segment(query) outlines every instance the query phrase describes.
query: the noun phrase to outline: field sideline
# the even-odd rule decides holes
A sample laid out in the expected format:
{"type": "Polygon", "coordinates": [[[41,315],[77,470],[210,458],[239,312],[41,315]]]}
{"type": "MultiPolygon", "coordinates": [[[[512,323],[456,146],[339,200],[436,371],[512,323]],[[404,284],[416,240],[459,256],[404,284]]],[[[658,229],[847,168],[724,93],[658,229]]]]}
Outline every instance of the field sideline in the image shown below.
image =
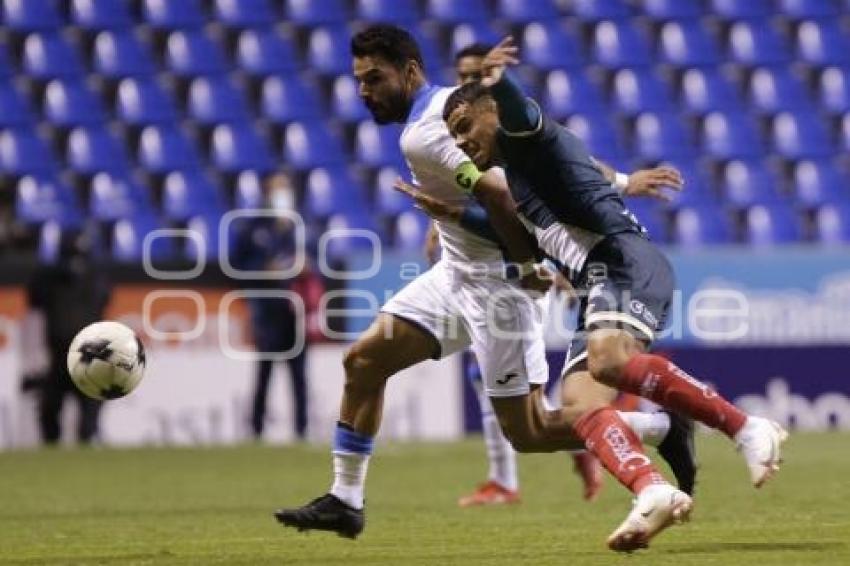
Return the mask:
{"type": "Polygon", "coordinates": [[[329,462],[327,447],[285,447],[250,446],[220,449],[70,450],[7,453],[0,456],[0,564],[242,564],[329,565],[512,564],[578,564],[715,565],[850,564],[850,434],[792,435],[779,481],[758,492],[749,486],[744,466],[729,444],[716,437],[699,438],[703,467],[693,523],[662,535],[651,549],[623,559],[603,547],[606,535],[623,517],[630,503],[626,492],[608,480],[602,499],[588,506],[579,499],[579,487],[565,455],[521,456],[524,504],[509,508],[460,510],[455,506],[456,497],[480,479],[484,467],[482,443],[476,439],[452,444],[380,444],[370,471],[367,530],[357,542],[319,533],[304,535],[277,526],[270,514],[279,504],[299,504],[318,494],[328,486],[329,462]]]}

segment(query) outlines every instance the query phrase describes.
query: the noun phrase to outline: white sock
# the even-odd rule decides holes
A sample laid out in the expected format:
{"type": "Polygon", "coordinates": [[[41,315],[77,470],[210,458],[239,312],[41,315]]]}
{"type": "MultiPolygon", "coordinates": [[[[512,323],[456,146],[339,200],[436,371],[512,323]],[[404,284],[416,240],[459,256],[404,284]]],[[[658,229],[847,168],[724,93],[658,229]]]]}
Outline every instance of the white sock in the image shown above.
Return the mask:
{"type": "Polygon", "coordinates": [[[511,444],[504,436],[489,398],[483,391],[483,384],[478,380],[474,380],[473,386],[477,394],[482,413],[482,427],[487,453],[489,469],[488,479],[497,483],[506,488],[514,491],[518,489],[518,479],[516,459],[516,454],[511,444]]]}
{"type": "Polygon", "coordinates": [[[334,479],[330,493],[352,507],[360,510],[364,504],[365,483],[369,459],[370,455],[333,451],[334,479]]]}
{"type": "Polygon", "coordinates": [[[655,412],[651,413],[639,412],[622,412],[618,411],[619,415],[635,432],[643,443],[650,446],[656,447],[663,441],[670,429],[670,418],[668,414],[663,412],[655,412]]]}

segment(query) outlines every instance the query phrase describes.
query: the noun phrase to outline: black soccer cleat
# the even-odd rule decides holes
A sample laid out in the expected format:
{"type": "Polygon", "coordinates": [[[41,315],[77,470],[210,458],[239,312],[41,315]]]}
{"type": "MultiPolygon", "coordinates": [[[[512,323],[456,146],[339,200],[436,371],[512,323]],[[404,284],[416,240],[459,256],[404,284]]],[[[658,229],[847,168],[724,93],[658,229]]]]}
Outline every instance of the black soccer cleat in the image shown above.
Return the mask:
{"type": "Polygon", "coordinates": [[[673,412],[666,411],[670,418],[670,429],[667,435],[657,448],[658,452],[668,464],[676,478],[679,489],[689,495],[693,495],[697,468],[696,454],[694,442],[694,421],[673,412]]]}
{"type": "Polygon", "coordinates": [[[355,539],[363,530],[365,526],[365,514],[363,509],[356,509],[348,505],[332,494],[328,493],[314,500],[299,508],[291,509],[280,509],[274,513],[275,518],[285,526],[297,528],[299,532],[309,530],[321,530],[335,532],[340,536],[355,539]]]}

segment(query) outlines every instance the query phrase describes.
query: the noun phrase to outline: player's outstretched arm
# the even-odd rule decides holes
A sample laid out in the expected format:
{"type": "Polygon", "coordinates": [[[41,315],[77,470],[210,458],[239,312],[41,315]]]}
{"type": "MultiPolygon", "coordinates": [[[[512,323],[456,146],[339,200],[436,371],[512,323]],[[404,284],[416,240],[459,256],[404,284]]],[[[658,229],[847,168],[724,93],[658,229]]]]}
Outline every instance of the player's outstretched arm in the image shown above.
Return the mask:
{"type": "Polygon", "coordinates": [[[684,189],[684,181],[679,171],[674,168],[667,166],[639,170],[627,175],[619,172],[603,161],[593,157],[594,164],[602,173],[606,180],[612,184],[623,196],[636,197],[649,197],[658,199],[666,202],[670,200],[664,189],[679,191],[684,189]]]}

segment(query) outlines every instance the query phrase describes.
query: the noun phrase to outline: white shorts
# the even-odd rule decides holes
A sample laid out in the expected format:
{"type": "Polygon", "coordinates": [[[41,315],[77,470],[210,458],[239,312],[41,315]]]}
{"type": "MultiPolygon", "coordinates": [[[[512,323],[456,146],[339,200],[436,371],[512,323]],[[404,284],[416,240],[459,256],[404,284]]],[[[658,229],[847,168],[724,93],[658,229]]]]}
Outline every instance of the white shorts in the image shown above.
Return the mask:
{"type": "Polygon", "coordinates": [[[545,384],[548,379],[548,366],[546,361],[541,310],[531,297],[516,285],[494,275],[473,277],[442,259],[429,270],[410,283],[388,301],[381,311],[411,322],[433,335],[441,347],[437,358],[447,356],[471,346],[480,367],[485,391],[489,397],[509,397],[529,394],[532,384],[545,384]]]}

